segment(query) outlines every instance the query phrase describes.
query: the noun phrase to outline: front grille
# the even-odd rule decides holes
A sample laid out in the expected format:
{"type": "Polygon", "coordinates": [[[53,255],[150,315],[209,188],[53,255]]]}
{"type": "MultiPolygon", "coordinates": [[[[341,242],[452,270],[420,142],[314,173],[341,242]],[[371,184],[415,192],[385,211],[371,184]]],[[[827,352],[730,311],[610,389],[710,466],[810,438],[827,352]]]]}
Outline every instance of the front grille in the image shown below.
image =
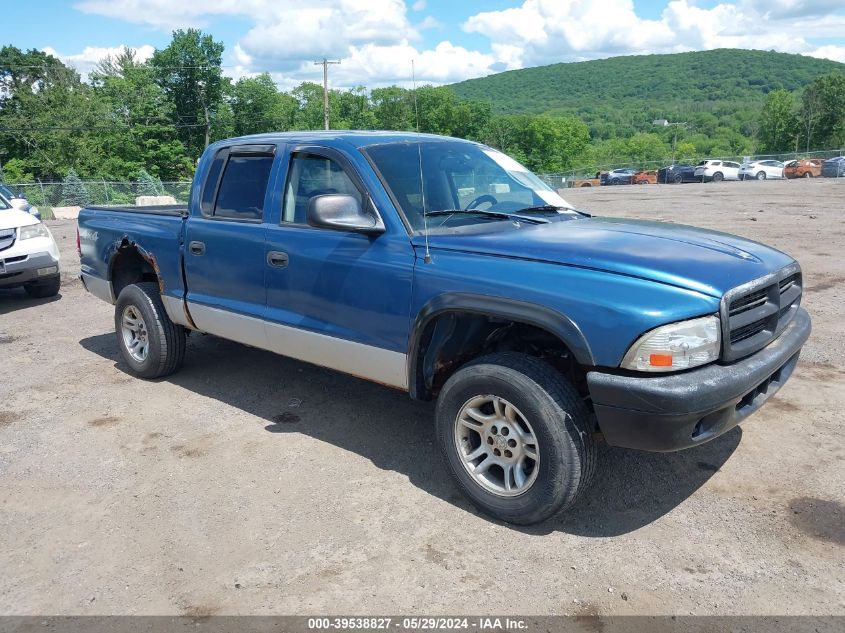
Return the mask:
{"type": "Polygon", "coordinates": [[[16,229],[2,229],[0,232],[0,252],[9,248],[15,243],[16,229]]]}
{"type": "Polygon", "coordinates": [[[729,291],[722,300],[723,360],[734,360],[751,354],[764,347],[780,334],[793,317],[800,303],[802,292],[802,280],[800,270],[797,264],[793,264],[774,274],[769,275],[729,291]]]}

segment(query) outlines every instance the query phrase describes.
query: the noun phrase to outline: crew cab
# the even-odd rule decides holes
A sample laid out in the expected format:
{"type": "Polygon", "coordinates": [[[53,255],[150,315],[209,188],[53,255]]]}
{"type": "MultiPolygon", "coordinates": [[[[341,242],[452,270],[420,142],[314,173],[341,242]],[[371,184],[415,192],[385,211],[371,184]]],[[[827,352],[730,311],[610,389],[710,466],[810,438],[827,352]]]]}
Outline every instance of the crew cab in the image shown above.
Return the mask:
{"type": "Polygon", "coordinates": [[[490,147],[459,139],[392,132],[293,132],[231,139],[210,145],[199,162],[188,207],[84,208],[79,215],[81,278],[88,291],[114,305],[116,344],[126,367],[140,378],[158,378],[180,369],[188,332],[209,333],[380,383],[421,400],[436,400],[435,430],[445,464],[460,489],[483,510],[510,523],[538,522],[567,507],[587,487],[596,467],[596,442],[648,451],[670,451],[698,446],[728,431],[763,405],[792,374],[811,324],[802,306],[802,270],[792,257],[752,240],[675,224],[595,217],[574,208],[518,162],[490,147]]]}

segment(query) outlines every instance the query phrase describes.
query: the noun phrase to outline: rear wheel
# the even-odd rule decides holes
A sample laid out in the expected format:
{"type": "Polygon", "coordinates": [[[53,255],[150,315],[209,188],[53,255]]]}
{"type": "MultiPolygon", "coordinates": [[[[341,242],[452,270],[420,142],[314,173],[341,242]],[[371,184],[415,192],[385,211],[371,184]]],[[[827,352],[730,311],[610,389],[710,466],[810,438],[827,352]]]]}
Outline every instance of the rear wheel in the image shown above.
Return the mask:
{"type": "Polygon", "coordinates": [[[587,486],[595,468],[596,452],[587,410],[577,391],[553,368],[543,361],[526,355],[508,352],[482,357],[461,368],[449,378],[438,397],[436,419],[438,441],[447,466],[462,492],[483,511],[505,521],[522,524],[536,523],[571,505],[579,493],[587,486]]]}
{"type": "Polygon", "coordinates": [[[158,378],[171,374],[181,366],[185,355],[186,335],[183,327],[172,322],[165,311],[156,283],[144,282],[126,286],[120,293],[115,308],[115,326],[120,354],[135,375],[144,378],[158,378]]]}
{"type": "Polygon", "coordinates": [[[712,179],[713,182],[720,182],[724,180],[724,176],[721,172],[717,172],[713,174],[712,179]]]}

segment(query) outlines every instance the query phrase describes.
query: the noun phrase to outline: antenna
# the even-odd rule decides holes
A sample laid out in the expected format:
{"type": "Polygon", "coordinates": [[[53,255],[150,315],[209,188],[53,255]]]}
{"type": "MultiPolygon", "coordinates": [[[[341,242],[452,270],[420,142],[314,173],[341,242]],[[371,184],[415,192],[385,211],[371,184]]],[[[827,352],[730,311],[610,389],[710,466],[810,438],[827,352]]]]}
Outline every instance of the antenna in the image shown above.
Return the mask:
{"type": "Polygon", "coordinates": [[[422,162],[421,147],[421,140],[419,124],[419,115],[417,99],[417,90],[415,76],[415,64],[413,59],[411,60],[412,70],[413,94],[418,152],[422,204],[424,228],[425,250],[424,263],[428,264],[432,263],[432,258],[430,253],[427,220],[425,188],[422,162]]]}

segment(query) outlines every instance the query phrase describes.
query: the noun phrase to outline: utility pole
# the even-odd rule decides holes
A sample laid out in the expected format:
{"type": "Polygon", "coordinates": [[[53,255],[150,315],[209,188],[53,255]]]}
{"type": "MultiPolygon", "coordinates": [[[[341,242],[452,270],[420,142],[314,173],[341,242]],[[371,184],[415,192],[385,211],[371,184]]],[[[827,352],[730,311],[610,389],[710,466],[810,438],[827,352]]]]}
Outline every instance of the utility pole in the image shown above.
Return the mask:
{"type": "Polygon", "coordinates": [[[324,117],[324,130],[330,130],[329,115],[329,103],[328,80],[328,66],[334,64],[341,64],[339,60],[335,61],[331,61],[324,58],[320,61],[314,61],[314,65],[323,65],[323,79],[324,97],[323,101],[324,117]]]}

